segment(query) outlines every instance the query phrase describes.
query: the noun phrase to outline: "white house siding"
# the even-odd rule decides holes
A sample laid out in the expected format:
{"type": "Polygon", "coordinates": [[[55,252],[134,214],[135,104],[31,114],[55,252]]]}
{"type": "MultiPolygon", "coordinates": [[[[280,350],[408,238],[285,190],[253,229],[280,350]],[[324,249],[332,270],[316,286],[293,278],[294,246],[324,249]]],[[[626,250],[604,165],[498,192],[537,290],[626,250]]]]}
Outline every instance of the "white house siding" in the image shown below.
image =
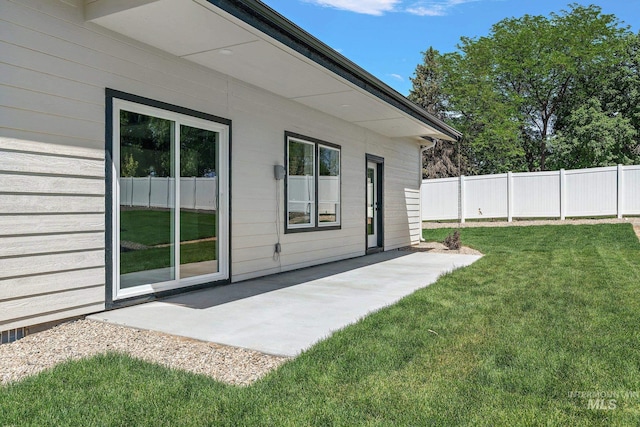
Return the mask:
{"type": "Polygon", "coordinates": [[[232,282],[244,279],[365,254],[365,153],[385,158],[385,249],[393,249],[417,240],[419,220],[407,215],[407,206],[415,205],[412,191],[418,190],[419,153],[416,141],[390,139],[277,96],[84,21],[81,1],[0,0],[0,144],[0,331],[102,310],[105,302],[105,140],[105,87],[232,119],[232,282]],[[280,220],[284,220],[284,186],[273,179],[273,165],[284,162],[284,131],[295,132],[342,146],[342,229],[307,233],[284,234],[284,223],[280,223],[282,251],[278,260],[272,256],[276,237],[276,188],[280,186],[280,220]]]}
{"type": "Polygon", "coordinates": [[[418,242],[419,238],[418,228],[420,227],[419,210],[419,197],[413,192],[418,191],[420,178],[420,157],[418,145],[413,141],[398,142],[393,144],[384,144],[384,141],[380,141],[380,154],[372,152],[384,158],[384,244],[385,250],[394,249],[418,242]]]}
{"type": "Polygon", "coordinates": [[[97,310],[104,308],[104,158],[103,151],[0,137],[0,331],[97,310]]]}
{"type": "MultiPolygon", "coordinates": [[[[417,190],[419,178],[419,148],[416,142],[408,140],[392,140],[326,115],[311,110],[253,87],[237,84],[229,90],[230,114],[233,121],[232,208],[232,270],[235,281],[365,254],[365,183],[366,153],[385,158],[385,249],[391,249],[410,244],[411,240],[406,207],[405,188],[417,190]],[[323,140],[341,146],[342,212],[341,230],[337,230],[284,234],[284,223],[280,223],[282,251],[279,260],[274,260],[273,252],[276,241],[276,189],[280,191],[280,216],[284,220],[284,183],[273,180],[273,165],[284,162],[284,130],[323,140]]],[[[419,215],[415,215],[415,222],[419,223],[419,215]]]]}

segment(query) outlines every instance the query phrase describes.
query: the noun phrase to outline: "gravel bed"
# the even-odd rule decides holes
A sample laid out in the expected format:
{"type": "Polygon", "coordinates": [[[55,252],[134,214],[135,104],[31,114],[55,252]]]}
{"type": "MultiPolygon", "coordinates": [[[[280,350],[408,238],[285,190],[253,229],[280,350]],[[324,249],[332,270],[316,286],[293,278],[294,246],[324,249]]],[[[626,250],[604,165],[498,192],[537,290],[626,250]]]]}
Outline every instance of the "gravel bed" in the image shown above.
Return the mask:
{"type": "Polygon", "coordinates": [[[249,385],[290,358],[264,354],[256,351],[204,342],[155,332],[124,327],[90,320],[83,319],[62,324],[50,329],[30,335],[13,343],[0,345],[0,384],[6,384],[40,372],[66,360],[74,360],[108,352],[120,352],[147,361],[173,368],[210,376],[215,379],[233,385],[249,385]]]}
{"type": "Polygon", "coordinates": [[[421,252],[440,253],[453,254],[476,255],[484,255],[479,251],[474,249],[466,246],[461,246],[460,249],[454,250],[448,249],[443,243],[430,241],[428,242],[420,242],[419,244],[406,247],[399,249],[404,251],[421,252]]]}

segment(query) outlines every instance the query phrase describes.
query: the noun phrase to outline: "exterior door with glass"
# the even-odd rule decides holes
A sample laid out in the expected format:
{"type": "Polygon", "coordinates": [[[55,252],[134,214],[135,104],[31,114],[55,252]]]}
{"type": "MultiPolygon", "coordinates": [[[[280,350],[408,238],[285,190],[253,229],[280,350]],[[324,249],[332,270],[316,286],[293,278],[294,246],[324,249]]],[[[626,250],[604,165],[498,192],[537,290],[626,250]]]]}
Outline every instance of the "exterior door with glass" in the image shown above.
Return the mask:
{"type": "Polygon", "coordinates": [[[367,192],[366,200],[367,206],[367,216],[366,220],[367,230],[367,248],[375,248],[379,246],[378,233],[378,228],[379,214],[378,209],[379,205],[378,194],[378,164],[373,162],[367,162],[367,170],[366,174],[367,192]]]}
{"type": "Polygon", "coordinates": [[[229,275],[228,262],[228,126],[204,119],[114,98],[113,109],[113,237],[113,301],[168,290],[227,279],[229,275]]]}

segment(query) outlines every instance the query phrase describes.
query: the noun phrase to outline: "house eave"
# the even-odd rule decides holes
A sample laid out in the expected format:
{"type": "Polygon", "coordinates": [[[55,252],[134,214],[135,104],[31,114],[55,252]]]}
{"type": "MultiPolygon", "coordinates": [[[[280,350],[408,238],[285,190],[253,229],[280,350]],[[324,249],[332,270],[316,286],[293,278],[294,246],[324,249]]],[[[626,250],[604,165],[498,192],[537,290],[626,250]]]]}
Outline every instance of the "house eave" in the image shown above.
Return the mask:
{"type": "MultiPolygon", "coordinates": [[[[293,55],[286,56],[299,66],[310,67],[327,72],[342,82],[337,93],[352,91],[351,98],[357,97],[358,108],[362,108],[368,98],[377,100],[379,110],[386,108],[397,113],[380,114],[368,113],[348,121],[391,137],[407,137],[426,136],[455,141],[461,134],[402,95],[274,10],[257,0],[193,0],[186,2],[173,2],[169,0],[135,0],[128,2],[121,0],[95,0],[85,4],[85,19],[190,60],[199,61],[199,52],[194,51],[173,53],[163,45],[162,37],[148,38],[125,23],[133,24],[133,13],[127,18],[127,13],[136,9],[135,16],[145,21],[148,16],[143,10],[157,13],[146,23],[135,21],[143,25],[159,25],[167,23],[167,16],[157,12],[163,6],[186,9],[198,5],[210,10],[210,20],[201,24],[204,30],[211,30],[221,17],[244,28],[245,34],[257,38],[281,51],[287,48],[293,55]]],[[[342,112],[336,107],[341,105],[333,97],[331,106],[327,99],[336,93],[318,91],[318,93],[286,96],[294,100],[342,118],[342,112]],[[312,95],[325,96],[326,99],[313,98],[312,95]]],[[[209,57],[209,63],[200,64],[226,73],[225,64],[221,67],[209,57]]],[[[171,35],[175,38],[185,37],[185,42],[193,42],[186,31],[183,35],[178,32],[171,35]]],[[[273,87],[266,89],[282,95],[288,82],[282,81],[282,92],[273,87]]],[[[277,75],[280,70],[273,67],[267,71],[277,75]]],[[[249,43],[239,40],[239,50],[249,43]]],[[[259,81],[248,78],[248,83],[259,85],[259,81]]],[[[245,53],[244,62],[250,61],[249,53],[245,53]]],[[[310,83],[316,83],[310,78],[310,83]]]]}
{"type": "Polygon", "coordinates": [[[438,132],[441,139],[456,140],[461,137],[461,133],[429,113],[356,64],[260,1],[256,0],[206,0],[218,7],[258,29],[324,67],[328,69],[387,103],[399,109],[430,126],[438,132]]]}

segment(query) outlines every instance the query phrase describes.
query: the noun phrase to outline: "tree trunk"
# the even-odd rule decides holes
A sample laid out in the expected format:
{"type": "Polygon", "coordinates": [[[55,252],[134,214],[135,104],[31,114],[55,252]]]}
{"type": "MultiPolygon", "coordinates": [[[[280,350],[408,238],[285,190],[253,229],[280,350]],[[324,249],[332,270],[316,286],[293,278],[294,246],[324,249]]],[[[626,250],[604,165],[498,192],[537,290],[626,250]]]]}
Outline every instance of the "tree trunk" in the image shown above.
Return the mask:
{"type": "Polygon", "coordinates": [[[545,172],[546,168],[546,158],[547,154],[546,149],[547,140],[548,126],[548,118],[543,118],[543,122],[542,139],[540,142],[540,170],[545,172]]]}

